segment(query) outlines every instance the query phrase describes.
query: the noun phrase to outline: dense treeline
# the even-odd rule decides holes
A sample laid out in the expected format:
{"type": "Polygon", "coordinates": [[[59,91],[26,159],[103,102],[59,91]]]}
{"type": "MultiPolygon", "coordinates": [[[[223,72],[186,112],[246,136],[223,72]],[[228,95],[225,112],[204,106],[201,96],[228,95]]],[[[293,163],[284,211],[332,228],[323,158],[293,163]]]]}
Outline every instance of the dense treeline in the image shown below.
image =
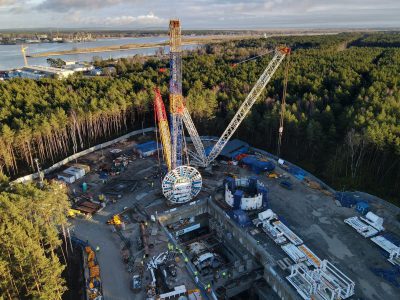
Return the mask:
{"type": "MultiPolygon", "coordinates": [[[[244,99],[272,56],[265,55],[260,59],[234,66],[238,61],[264,53],[270,48],[283,43],[292,47],[294,51],[291,55],[282,157],[300,165],[324,179],[337,188],[359,188],[397,201],[400,190],[400,127],[399,123],[400,105],[399,85],[400,77],[400,49],[393,47],[356,47],[354,42],[366,37],[360,34],[347,33],[337,35],[282,37],[265,38],[210,45],[185,55],[183,67],[183,88],[188,106],[201,134],[220,134],[244,99]]],[[[47,164],[72,151],[77,151],[99,141],[141,125],[142,121],[153,123],[152,108],[152,88],[158,84],[166,97],[168,86],[168,73],[159,70],[168,66],[168,60],[157,58],[145,59],[136,57],[131,59],[121,59],[116,63],[117,75],[113,77],[88,79],[77,76],[64,81],[44,79],[36,82],[29,80],[16,80],[0,83],[0,121],[2,125],[0,143],[0,163],[4,172],[13,175],[20,173],[25,164],[33,169],[33,158],[38,157],[43,164],[47,164]]],[[[283,76],[283,67],[281,66],[248,117],[238,131],[236,135],[272,152],[276,151],[278,125],[283,76]]],[[[108,65],[113,63],[106,61],[97,64],[108,65]]]]}
{"type": "Polygon", "coordinates": [[[366,34],[362,37],[352,42],[351,45],[355,46],[376,47],[400,47],[400,33],[396,32],[386,32],[384,33],[374,33],[366,34]]]}
{"type": "Polygon", "coordinates": [[[31,184],[25,185],[21,184],[10,187],[6,183],[1,183],[0,192],[0,299],[61,299],[66,289],[66,284],[61,274],[65,267],[59,260],[61,240],[59,234],[66,224],[66,215],[69,204],[64,187],[57,184],[46,184],[42,190],[31,184]]]}
{"type": "Polygon", "coordinates": [[[139,74],[129,79],[112,80],[107,78],[84,79],[79,77],[75,77],[63,82],[58,80],[48,79],[39,81],[25,80],[13,80],[0,86],[1,102],[0,117],[1,127],[0,150],[0,166],[9,174],[14,175],[19,172],[19,166],[29,166],[30,170],[34,170],[34,158],[38,157],[42,164],[46,165],[69,153],[85,148],[102,139],[107,138],[127,130],[138,116],[142,116],[148,111],[151,91],[153,84],[150,80],[144,82],[139,74]],[[133,90],[138,90],[137,94],[133,90]]]}

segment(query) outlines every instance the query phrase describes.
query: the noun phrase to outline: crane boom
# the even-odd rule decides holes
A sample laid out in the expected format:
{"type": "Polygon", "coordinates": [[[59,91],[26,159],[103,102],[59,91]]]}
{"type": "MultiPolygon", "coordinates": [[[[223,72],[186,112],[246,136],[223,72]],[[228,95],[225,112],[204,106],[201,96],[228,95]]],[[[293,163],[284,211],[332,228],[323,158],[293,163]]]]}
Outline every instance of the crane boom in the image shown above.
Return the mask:
{"type": "Polygon", "coordinates": [[[171,143],[172,147],[171,154],[171,161],[172,169],[182,165],[183,161],[184,147],[184,135],[182,116],[183,103],[182,90],[182,59],[181,36],[181,28],[179,20],[170,20],[169,30],[170,40],[170,102],[171,124],[171,143]]]}
{"type": "Polygon", "coordinates": [[[197,130],[192,120],[189,112],[186,107],[184,107],[183,112],[183,121],[190,136],[197,153],[196,157],[199,161],[201,165],[205,165],[206,161],[206,159],[204,147],[197,130]]]}
{"type": "Polygon", "coordinates": [[[164,159],[169,170],[171,170],[171,164],[172,166],[171,157],[171,143],[170,130],[168,124],[168,120],[166,114],[165,107],[163,102],[162,97],[158,88],[155,88],[154,109],[156,118],[158,121],[158,127],[160,135],[163,148],[164,159]]]}
{"type": "Polygon", "coordinates": [[[205,166],[208,166],[220,153],[239,126],[246,116],[275,72],[286,55],[290,53],[290,49],[285,47],[280,47],[275,50],[274,56],[244,101],[229,124],[220,138],[214,146],[211,151],[207,158],[205,166]]]}

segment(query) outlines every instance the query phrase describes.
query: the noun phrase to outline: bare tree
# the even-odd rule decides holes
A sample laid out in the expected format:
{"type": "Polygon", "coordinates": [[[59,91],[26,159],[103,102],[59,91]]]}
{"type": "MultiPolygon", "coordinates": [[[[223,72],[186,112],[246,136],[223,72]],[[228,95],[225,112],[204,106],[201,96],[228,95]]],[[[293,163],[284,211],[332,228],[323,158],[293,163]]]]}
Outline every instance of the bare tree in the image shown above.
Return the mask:
{"type": "Polygon", "coordinates": [[[347,146],[349,150],[350,158],[350,162],[351,178],[355,180],[356,177],[366,150],[367,142],[364,136],[356,132],[354,128],[347,133],[345,141],[347,146]]]}

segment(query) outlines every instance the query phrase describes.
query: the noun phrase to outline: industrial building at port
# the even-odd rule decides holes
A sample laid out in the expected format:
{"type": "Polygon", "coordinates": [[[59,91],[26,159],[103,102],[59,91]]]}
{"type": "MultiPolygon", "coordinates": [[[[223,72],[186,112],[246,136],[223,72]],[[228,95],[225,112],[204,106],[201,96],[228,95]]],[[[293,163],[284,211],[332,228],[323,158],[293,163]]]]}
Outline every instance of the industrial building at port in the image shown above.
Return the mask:
{"type": "MultiPolygon", "coordinates": [[[[0,80],[8,79],[21,78],[37,80],[44,78],[65,79],[77,72],[83,72],[89,75],[95,76],[102,75],[103,70],[96,68],[92,65],[86,62],[68,61],[63,61],[64,66],[60,67],[44,66],[29,65],[28,60],[26,53],[27,47],[21,46],[22,57],[24,61],[24,67],[7,71],[0,72],[0,80]]],[[[112,71],[110,69],[110,74],[112,71]]]]}

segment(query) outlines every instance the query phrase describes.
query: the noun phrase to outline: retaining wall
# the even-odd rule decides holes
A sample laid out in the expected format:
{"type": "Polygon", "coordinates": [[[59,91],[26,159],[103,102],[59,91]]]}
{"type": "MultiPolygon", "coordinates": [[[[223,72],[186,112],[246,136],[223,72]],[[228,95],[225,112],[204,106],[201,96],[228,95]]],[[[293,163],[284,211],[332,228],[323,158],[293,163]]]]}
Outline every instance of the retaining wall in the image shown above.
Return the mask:
{"type": "MultiPolygon", "coordinates": [[[[43,170],[44,174],[47,174],[57,169],[71,161],[75,160],[80,157],[86,155],[90,153],[110,146],[121,141],[136,135],[154,131],[156,127],[152,127],[141,130],[136,130],[110,141],[94,146],[80,152],[74,154],[58,162],[47,169],[43,170]]],[[[25,182],[30,181],[39,177],[39,173],[35,173],[24,176],[12,181],[12,183],[21,183],[25,182]]]]}
{"type": "MultiPolygon", "coordinates": [[[[206,213],[210,214],[226,232],[229,232],[234,238],[238,242],[250,252],[264,267],[264,278],[279,297],[284,300],[301,299],[297,294],[280,275],[274,271],[275,259],[262,246],[257,244],[253,237],[247,231],[237,226],[237,224],[217,205],[209,198],[195,201],[183,206],[166,211],[157,216],[161,224],[170,224],[175,222],[182,218],[194,216],[206,213]]],[[[169,234],[171,241],[176,242],[174,238],[169,234]]]]}

